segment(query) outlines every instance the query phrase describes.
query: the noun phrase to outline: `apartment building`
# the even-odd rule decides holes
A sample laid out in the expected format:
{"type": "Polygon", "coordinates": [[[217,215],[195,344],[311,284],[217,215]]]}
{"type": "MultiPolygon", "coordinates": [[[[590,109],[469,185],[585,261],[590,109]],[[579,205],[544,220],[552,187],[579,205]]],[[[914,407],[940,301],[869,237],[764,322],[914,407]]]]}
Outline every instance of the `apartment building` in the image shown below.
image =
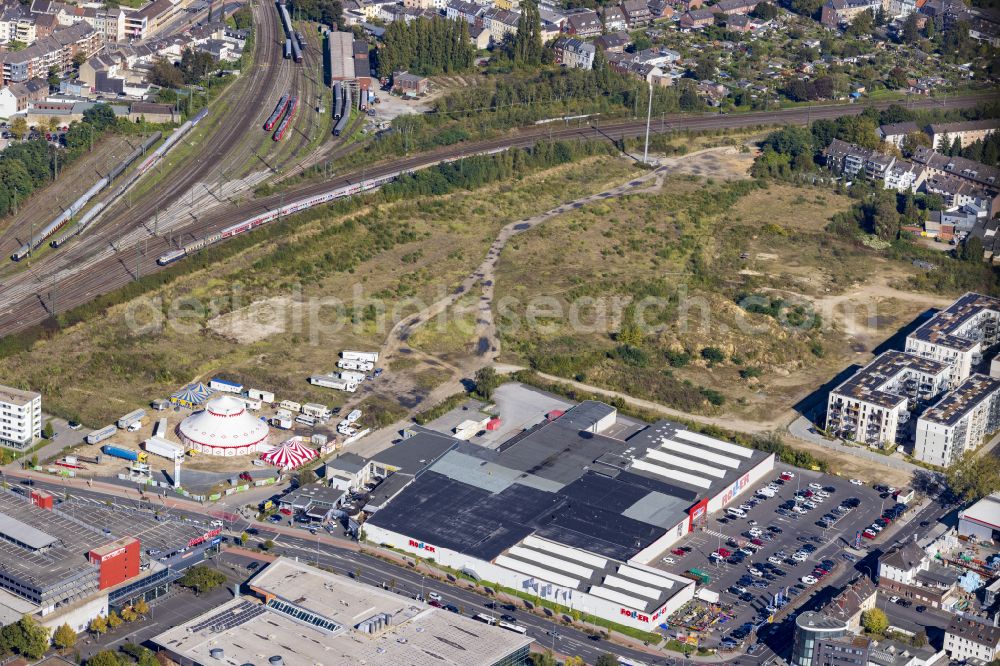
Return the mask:
{"type": "Polygon", "coordinates": [[[882,5],[881,0],[828,0],[821,8],[821,23],[828,28],[837,28],[842,25],[849,25],[860,14],[865,11],[870,11],[874,15],[882,5]]]}
{"type": "Polygon", "coordinates": [[[24,450],[31,447],[35,440],[40,437],[42,428],[41,397],[39,393],[25,391],[10,387],[0,386],[0,446],[20,450],[24,450]]]}
{"type": "Polygon", "coordinates": [[[72,64],[73,57],[78,53],[83,53],[89,58],[101,48],[101,36],[88,24],[82,22],[54,31],[51,36],[39,40],[22,51],[0,53],[0,66],[2,66],[2,79],[5,84],[21,82],[36,77],[47,78],[50,67],[59,71],[68,71],[72,64]]]}
{"type": "Polygon", "coordinates": [[[837,437],[875,447],[893,447],[909,435],[911,413],[939,396],[947,389],[952,368],[948,363],[897,350],[892,350],[883,353],[829,393],[826,417],[826,429],[837,437]]]}
{"type": "Polygon", "coordinates": [[[944,649],[953,663],[974,660],[978,663],[987,663],[992,661],[1000,651],[1000,627],[963,617],[955,616],[945,633],[944,649]]]}
{"type": "Polygon", "coordinates": [[[947,467],[958,459],[964,452],[977,449],[989,435],[1000,429],[1000,379],[974,373],[937,403],[926,410],[917,420],[914,456],[918,459],[931,464],[947,467]]]}
{"type": "Polygon", "coordinates": [[[905,346],[906,352],[947,364],[951,367],[950,386],[955,388],[971,375],[976,367],[983,361],[984,353],[1000,340],[1000,299],[970,292],[963,295],[950,306],[934,315],[929,321],[907,336],[905,346]]]}
{"type": "Polygon", "coordinates": [[[560,37],[552,43],[556,62],[570,68],[592,69],[596,51],[594,45],[575,38],[567,37],[560,37]]]}
{"type": "Polygon", "coordinates": [[[933,124],[929,127],[932,140],[932,146],[937,150],[950,148],[957,138],[962,146],[966,147],[977,141],[984,140],[1000,128],[1000,119],[992,119],[933,124]]]}

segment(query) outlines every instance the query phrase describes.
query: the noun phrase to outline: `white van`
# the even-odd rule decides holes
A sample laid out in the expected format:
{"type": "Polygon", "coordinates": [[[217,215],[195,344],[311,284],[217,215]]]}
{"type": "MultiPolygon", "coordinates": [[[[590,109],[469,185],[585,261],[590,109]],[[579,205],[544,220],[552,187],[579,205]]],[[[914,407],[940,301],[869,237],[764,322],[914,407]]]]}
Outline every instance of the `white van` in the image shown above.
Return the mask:
{"type": "Polygon", "coordinates": [[[740,518],[745,518],[747,514],[743,509],[736,508],[731,507],[726,510],[727,514],[733,517],[740,518]]]}

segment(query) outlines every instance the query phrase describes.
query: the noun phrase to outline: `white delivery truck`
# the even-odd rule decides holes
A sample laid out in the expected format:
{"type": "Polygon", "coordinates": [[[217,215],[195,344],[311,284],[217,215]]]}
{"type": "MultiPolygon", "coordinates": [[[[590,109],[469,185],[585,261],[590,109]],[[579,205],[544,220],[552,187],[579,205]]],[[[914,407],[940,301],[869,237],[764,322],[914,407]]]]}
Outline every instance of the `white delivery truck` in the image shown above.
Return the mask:
{"type": "Polygon", "coordinates": [[[261,401],[262,403],[271,404],[275,401],[275,395],[271,392],[251,388],[247,390],[247,396],[248,398],[261,401]]]}
{"type": "Polygon", "coordinates": [[[184,450],[182,446],[159,437],[152,437],[143,441],[143,448],[149,453],[163,457],[173,461],[174,460],[183,459],[184,455],[184,450]]]}
{"type": "Polygon", "coordinates": [[[287,410],[290,412],[297,413],[301,411],[301,405],[296,402],[288,400],[283,400],[279,405],[280,408],[287,410]]]}
{"type": "Polygon", "coordinates": [[[377,363],[379,356],[378,352],[369,352],[345,350],[341,352],[341,358],[348,360],[353,360],[366,361],[372,363],[377,363]]]}
{"type": "Polygon", "coordinates": [[[117,421],[117,427],[121,429],[127,429],[132,424],[142,419],[146,414],[145,409],[138,409],[125,415],[117,421]]]}

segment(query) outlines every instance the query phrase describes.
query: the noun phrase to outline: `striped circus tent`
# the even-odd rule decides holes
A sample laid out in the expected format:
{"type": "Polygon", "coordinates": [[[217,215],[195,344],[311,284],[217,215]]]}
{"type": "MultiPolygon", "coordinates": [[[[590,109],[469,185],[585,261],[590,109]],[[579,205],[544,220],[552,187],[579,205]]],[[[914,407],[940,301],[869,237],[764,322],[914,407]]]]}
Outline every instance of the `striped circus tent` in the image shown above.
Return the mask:
{"type": "Polygon", "coordinates": [[[317,451],[309,447],[303,445],[298,438],[292,438],[277,446],[262,455],[261,459],[270,464],[283,469],[296,468],[314,458],[318,455],[317,451]]]}
{"type": "Polygon", "coordinates": [[[170,400],[173,403],[188,407],[192,407],[204,403],[211,395],[214,392],[203,383],[197,382],[186,386],[171,395],[170,400]]]}

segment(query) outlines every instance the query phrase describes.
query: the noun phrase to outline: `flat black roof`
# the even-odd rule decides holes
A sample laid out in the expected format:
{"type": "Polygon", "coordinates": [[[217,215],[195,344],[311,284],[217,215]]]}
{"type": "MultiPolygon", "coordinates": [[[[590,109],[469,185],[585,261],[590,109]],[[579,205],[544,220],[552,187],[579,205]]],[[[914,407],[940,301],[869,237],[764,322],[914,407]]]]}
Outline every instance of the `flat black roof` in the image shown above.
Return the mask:
{"type": "Polygon", "coordinates": [[[428,467],[460,442],[454,438],[428,429],[416,427],[414,435],[376,454],[370,458],[370,462],[394,468],[412,474],[417,474],[428,467]]]}

